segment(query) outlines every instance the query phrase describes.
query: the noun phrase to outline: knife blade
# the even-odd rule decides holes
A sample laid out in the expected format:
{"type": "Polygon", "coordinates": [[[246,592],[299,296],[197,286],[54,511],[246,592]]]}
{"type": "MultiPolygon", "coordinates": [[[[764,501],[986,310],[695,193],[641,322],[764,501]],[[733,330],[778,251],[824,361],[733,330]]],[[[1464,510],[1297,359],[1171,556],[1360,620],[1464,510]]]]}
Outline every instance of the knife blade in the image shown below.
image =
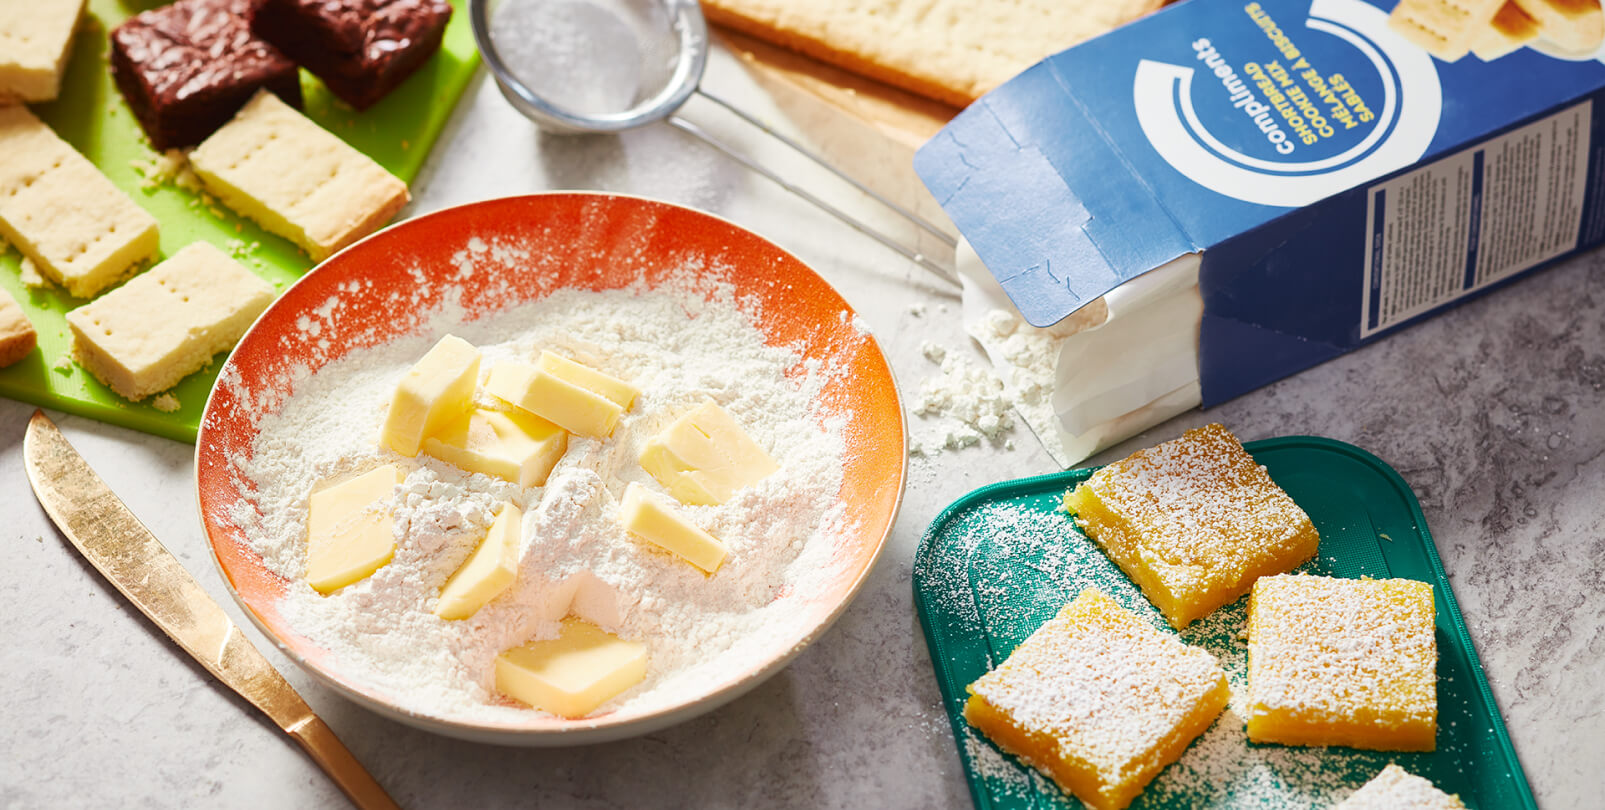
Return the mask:
{"type": "Polygon", "coordinates": [[[359,808],[381,810],[399,807],[297,693],[186,570],[95,473],[42,411],[33,413],[24,440],[25,469],[37,499],[60,531],[103,576],[183,649],[223,683],[238,693],[289,734],[359,808]]]}

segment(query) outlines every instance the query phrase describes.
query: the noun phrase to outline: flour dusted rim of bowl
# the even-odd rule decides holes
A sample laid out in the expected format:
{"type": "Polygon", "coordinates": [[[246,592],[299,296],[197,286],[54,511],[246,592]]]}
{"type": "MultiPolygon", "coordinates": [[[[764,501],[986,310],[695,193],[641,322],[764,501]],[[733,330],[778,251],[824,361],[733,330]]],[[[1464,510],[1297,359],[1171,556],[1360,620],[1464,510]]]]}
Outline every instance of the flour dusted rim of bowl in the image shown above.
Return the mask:
{"type": "MultiPolygon", "coordinates": [[[[381,714],[437,732],[480,741],[545,745],[597,742],[645,733],[682,721],[735,699],[779,670],[840,617],[878,559],[900,508],[906,474],[906,424],[892,371],[872,336],[860,331],[852,309],[826,281],[778,246],[717,216],[630,195],[558,192],[497,199],[443,210],[388,228],[343,250],[290,287],[242,339],[208,398],[196,450],[197,500],[210,551],[232,595],[255,624],[297,664],[338,691],[381,714]],[[820,600],[802,606],[820,613],[816,624],[767,654],[770,658],[680,703],[642,712],[616,711],[589,719],[567,720],[533,713],[522,723],[469,722],[407,710],[329,668],[315,644],[289,630],[273,604],[286,584],[266,570],[229,518],[226,506],[249,495],[230,481],[228,442],[251,441],[260,418],[284,405],[290,381],[274,378],[270,355],[307,304],[337,294],[356,303],[404,280],[418,281],[419,268],[438,278],[447,275],[450,255],[475,236],[517,235],[542,252],[500,287],[513,296],[475,311],[474,318],[538,300],[563,288],[614,289],[621,278],[652,279],[673,270],[673,257],[696,255],[724,268],[744,299],[759,298],[758,326],[770,343],[806,340],[806,359],[830,349],[833,335],[860,334],[850,357],[851,374],[825,394],[850,423],[844,482],[837,497],[848,505],[860,530],[833,552],[848,561],[842,576],[820,600]],[[552,267],[584,250],[594,251],[572,267],[552,267]],[[624,255],[639,259],[631,266],[607,263],[624,255]]],[[[381,345],[427,326],[427,316],[412,322],[393,310],[383,313],[353,311],[356,327],[368,322],[368,330],[327,335],[322,341],[333,350],[316,367],[329,363],[360,347],[381,345]]]]}

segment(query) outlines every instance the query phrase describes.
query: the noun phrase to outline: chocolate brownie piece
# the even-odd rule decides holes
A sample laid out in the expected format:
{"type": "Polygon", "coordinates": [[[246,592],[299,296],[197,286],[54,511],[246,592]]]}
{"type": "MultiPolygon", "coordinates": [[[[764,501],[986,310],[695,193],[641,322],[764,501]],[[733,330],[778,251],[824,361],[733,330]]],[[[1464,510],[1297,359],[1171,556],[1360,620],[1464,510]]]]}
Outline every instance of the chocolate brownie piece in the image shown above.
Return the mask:
{"type": "Polygon", "coordinates": [[[182,0],[171,5],[140,13],[116,28],[111,35],[111,64],[115,80],[154,147],[159,150],[198,144],[232,117],[261,87],[269,90],[294,107],[302,104],[297,66],[274,47],[251,33],[247,18],[254,0],[182,0]]]}
{"type": "Polygon", "coordinates": [[[404,80],[437,50],[453,8],[443,0],[263,0],[252,19],[252,30],[324,81],[334,94],[357,109],[366,109],[404,80]]]}

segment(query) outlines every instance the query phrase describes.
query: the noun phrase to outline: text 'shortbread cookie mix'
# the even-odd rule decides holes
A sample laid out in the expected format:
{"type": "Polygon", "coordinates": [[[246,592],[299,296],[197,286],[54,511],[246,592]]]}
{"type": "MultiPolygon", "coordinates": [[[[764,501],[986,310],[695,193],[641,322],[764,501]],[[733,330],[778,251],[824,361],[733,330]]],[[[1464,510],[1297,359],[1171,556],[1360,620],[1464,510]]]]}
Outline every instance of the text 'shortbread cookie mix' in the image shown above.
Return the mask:
{"type": "MultiPolygon", "coordinates": [[[[1600,165],[1605,124],[1605,19],[1599,0],[1187,0],[1048,57],[977,100],[920,149],[914,165],[926,184],[1028,323],[1049,327],[1143,273],[1188,289],[1195,273],[1196,340],[1179,343],[1177,363],[1197,362],[1192,404],[1213,405],[1371,342],[1539,267],[1605,241],[1605,172],[1600,165]]],[[[1143,380],[1119,380],[1139,403],[1143,380]]]]}

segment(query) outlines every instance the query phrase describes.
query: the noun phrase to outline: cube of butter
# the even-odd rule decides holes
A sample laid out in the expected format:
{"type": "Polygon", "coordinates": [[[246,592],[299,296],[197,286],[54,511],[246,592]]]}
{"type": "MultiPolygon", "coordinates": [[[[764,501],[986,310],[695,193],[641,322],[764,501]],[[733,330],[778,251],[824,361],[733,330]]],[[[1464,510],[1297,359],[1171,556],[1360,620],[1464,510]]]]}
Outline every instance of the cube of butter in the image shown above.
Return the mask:
{"type": "Polygon", "coordinates": [[[394,555],[393,517],[385,503],[402,476],[394,465],[384,465],[349,480],[311,493],[309,497],[307,579],[309,586],[326,595],[367,577],[389,562],[394,555]]]}
{"type": "Polygon", "coordinates": [[[381,227],[410,200],[406,183],[266,90],[262,90],[229,121],[190,153],[190,164],[207,190],[233,210],[301,246],[314,261],[320,261],[381,227]]]}
{"type": "Polygon", "coordinates": [[[381,444],[404,456],[416,456],[423,440],[468,413],[478,376],[480,353],[474,346],[456,336],[446,335],[403,376],[393,396],[381,433],[381,444]]]}
{"type": "Polygon", "coordinates": [[[557,426],[541,418],[522,411],[505,412],[476,407],[422,441],[421,452],[471,472],[482,473],[528,487],[544,485],[551,471],[566,450],[568,434],[557,426]]]}
{"type": "Polygon", "coordinates": [[[501,653],[495,660],[495,686],[498,691],[534,707],[567,718],[583,717],[644,679],[647,667],[647,646],[643,643],[623,640],[586,621],[569,618],[562,621],[560,634],[557,639],[532,641],[501,653]]]}
{"type": "Polygon", "coordinates": [[[124,397],[137,400],[170,387],[206,364],[217,353],[231,348],[274,299],[274,288],[209,243],[197,241],[119,288],[65,315],[74,337],[73,356],[90,373],[124,397]]]}
{"type": "MultiPolygon", "coordinates": [[[[100,170],[23,106],[0,106],[0,229],[0,234],[36,265],[40,272],[75,297],[89,298],[121,279],[132,266],[156,254],[159,248],[158,221],[110,181],[100,170]]],[[[4,37],[0,35],[0,53],[4,52],[4,37]]]]}
{"type": "Polygon", "coordinates": [[[507,502],[473,554],[445,583],[434,611],[441,619],[454,620],[469,618],[508,587],[516,577],[520,548],[521,509],[507,502]]]}
{"type": "Polygon", "coordinates": [[[85,0],[4,0],[0,5],[0,103],[49,101],[56,98],[75,31],[85,6],[85,0]]]}
{"type": "Polygon", "coordinates": [[[551,352],[543,350],[535,364],[537,368],[573,384],[590,390],[616,403],[623,410],[628,411],[640,390],[627,382],[551,352]]]}
{"type": "Polygon", "coordinates": [[[651,494],[639,484],[631,483],[626,488],[620,511],[620,521],[625,529],[679,556],[710,574],[717,570],[727,553],[725,546],[710,534],[690,522],[687,517],[665,501],[651,494]]]}
{"type": "Polygon", "coordinates": [[[710,505],[724,503],[739,489],[752,484],[779,469],[779,465],[721,408],[710,399],[677,420],[647,443],[640,457],[641,466],[680,501],[690,504],[710,505]]]}
{"type": "Polygon", "coordinates": [[[510,404],[548,420],[577,435],[595,438],[607,437],[611,434],[624,409],[618,403],[601,394],[535,366],[519,363],[500,363],[492,369],[485,385],[487,391],[510,404]]]}

